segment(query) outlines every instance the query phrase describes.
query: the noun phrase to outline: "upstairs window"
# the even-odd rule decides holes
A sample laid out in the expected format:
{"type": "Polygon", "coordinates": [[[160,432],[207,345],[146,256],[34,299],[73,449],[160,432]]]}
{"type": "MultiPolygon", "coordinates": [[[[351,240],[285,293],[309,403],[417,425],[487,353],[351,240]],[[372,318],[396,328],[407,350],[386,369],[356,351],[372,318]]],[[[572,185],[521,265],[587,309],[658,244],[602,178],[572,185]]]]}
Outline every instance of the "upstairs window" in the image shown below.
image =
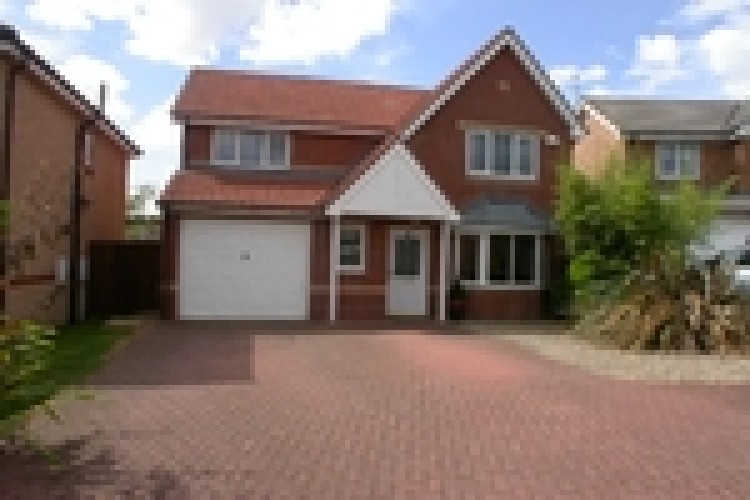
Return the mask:
{"type": "Polygon", "coordinates": [[[700,173],[700,145],[697,143],[672,141],[658,143],[656,148],[657,178],[664,180],[698,180],[700,173]]]}
{"type": "Polygon", "coordinates": [[[510,179],[533,180],[537,178],[539,167],[539,136],[531,134],[478,130],[473,130],[467,133],[467,171],[471,175],[510,179]]]}
{"type": "Polygon", "coordinates": [[[240,169],[271,170],[288,168],[290,163],[289,154],[289,135],[284,132],[272,132],[225,129],[216,129],[213,134],[213,165],[236,167],[240,169]]]}

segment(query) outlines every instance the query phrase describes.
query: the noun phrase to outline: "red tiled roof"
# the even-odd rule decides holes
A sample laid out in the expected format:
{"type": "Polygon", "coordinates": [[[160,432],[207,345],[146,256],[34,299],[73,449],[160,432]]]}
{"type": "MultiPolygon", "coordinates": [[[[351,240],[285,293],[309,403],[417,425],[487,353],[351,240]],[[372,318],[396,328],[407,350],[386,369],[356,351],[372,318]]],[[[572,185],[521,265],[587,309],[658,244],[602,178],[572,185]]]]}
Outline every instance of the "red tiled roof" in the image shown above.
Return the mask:
{"type": "Polygon", "coordinates": [[[251,177],[242,173],[204,170],[181,170],[174,174],[161,196],[161,203],[183,203],[244,208],[287,209],[303,209],[308,210],[321,207],[334,185],[334,181],[318,180],[314,181],[284,180],[251,177]]]}
{"type": "Polygon", "coordinates": [[[394,131],[405,114],[426,97],[434,95],[434,91],[365,82],[329,80],[268,74],[256,72],[207,69],[196,69],[191,72],[173,108],[175,117],[190,117],[267,120],[282,123],[318,124],[387,131],[394,131]]]}

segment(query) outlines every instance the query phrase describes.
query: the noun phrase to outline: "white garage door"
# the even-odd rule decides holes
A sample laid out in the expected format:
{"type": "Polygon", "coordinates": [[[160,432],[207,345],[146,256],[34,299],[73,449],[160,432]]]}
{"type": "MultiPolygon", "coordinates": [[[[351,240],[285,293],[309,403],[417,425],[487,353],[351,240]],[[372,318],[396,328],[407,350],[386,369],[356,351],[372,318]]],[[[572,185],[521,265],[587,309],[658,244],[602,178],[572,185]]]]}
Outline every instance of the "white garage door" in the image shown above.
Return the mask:
{"type": "Polygon", "coordinates": [[[310,225],[240,221],[201,221],[185,220],[181,224],[179,303],[181,319],[306,319],[308,310],[309,280],[310,225]]]}

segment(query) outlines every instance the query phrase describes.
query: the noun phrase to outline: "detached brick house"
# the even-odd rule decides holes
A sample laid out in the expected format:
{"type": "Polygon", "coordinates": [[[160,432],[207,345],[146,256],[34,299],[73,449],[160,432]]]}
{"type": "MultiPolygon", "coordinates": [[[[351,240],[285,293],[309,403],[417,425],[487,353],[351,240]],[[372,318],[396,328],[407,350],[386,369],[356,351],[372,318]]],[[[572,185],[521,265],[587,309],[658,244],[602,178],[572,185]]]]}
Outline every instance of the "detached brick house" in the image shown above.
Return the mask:
{"type": "Polygon", "coordinates": [[[684,179],[696,181],[703,186],[715,186],[732,176],[737,178],[719,219],[712,229],[708,239],[717,250],[727,250],[750,244],[750,101],[726,100],[683,100],[615,99],[597,97],[583,100],[581,108],[581,121],[587,133],[575,145],[574,154],[576,165],[593,172],[610,155],[651,158],[654,165],[654,179],[667,193],[677,180],[684,179]]]}
{"type": "Polygon", "coordinates": [[[81,287],[72,288],[64,271],[72,260],[82,262],[80,269],[85,268],[86,250],[89,240],[121,240],[124,236],[129,161],[140,153],[138,147],[96,107],[90,103],[48,63],[21,40],[13,27],[0,26],[0,173],[0,196],[9,203],[9,219],[0,248],[3,280],[0,295],[3,310],[11,316],[49,322],[63,322],[83,307],[81,287]],[[32,249],[20,269],[16,266],[18,254],[32,249]],[[75,171],[79,172],[79,203],[75,203],[75,171]],[[78,245],[70,238],[76,233],[79,237],[78,245]]]}
{"type": "Polygon", "coordinates": [[[187,319],[273,319],[348,320],[408,317],[445,320],[447,290],[454,279],[462,281],[467,292],[467,320],[537,319],[543,316],[543,298],[557,264],[551,220],[555,196],[556,165],[567,160],[579,127],[573,111],[524,42],[512,29],[503,29],[435,88],[419,89],[248,72],[196,69],[190,73],[172,111],[183,132],[181,165],[162,194],[165,252],[165,317],[187,319]]]}

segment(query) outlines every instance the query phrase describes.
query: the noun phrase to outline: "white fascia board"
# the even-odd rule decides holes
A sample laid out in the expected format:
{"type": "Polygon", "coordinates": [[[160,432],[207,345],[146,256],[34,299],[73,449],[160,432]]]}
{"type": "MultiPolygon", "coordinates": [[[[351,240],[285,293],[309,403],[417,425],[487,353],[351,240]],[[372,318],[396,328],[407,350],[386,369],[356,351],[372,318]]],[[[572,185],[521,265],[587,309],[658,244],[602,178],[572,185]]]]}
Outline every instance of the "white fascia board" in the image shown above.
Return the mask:
{"type": "Polygon", "coordinates": [[[574,112],[564,103],[561,95],[555,89],[554,84],[548,76],[525,47],[523,43],[515,33],[511,31],[497,41],[454,81],[452,85],[441,94],[401,135],[401,140],[405,142],[409,139],[434,115],[503,48],[510,47],[514,53],[522,62],[535,81],[568,124],[573,138],[577,138],[582,135],[582,131],[574,112]]]}
{"type": "MultiPolygon", "coordinates": [[[[375,162],[336,200],[326,210],[326,214],[330,216],[355,215],[368,215],[380,216],[437,218],[443,220],[458,221],[461,217],[439,188],[424,170],[405,145],[401,143],[396,143],[387,150],[383,152],[375,162]],[[384,175],[381,171],[386,167],[386,163],[395,159],[404,160],[404,165],[414,177],[422,191],[423,198],[431,200],[433,207],[416,208],[405,211],[396,206],[390,206],[386,204],[379,206],[370,206],[365,209],[355,206],[357,202],[367,195],[366,191],[371,185],[379,174],[384,175]]],[[[384,200],[387,193],[383,193],[384,200]]]]}

